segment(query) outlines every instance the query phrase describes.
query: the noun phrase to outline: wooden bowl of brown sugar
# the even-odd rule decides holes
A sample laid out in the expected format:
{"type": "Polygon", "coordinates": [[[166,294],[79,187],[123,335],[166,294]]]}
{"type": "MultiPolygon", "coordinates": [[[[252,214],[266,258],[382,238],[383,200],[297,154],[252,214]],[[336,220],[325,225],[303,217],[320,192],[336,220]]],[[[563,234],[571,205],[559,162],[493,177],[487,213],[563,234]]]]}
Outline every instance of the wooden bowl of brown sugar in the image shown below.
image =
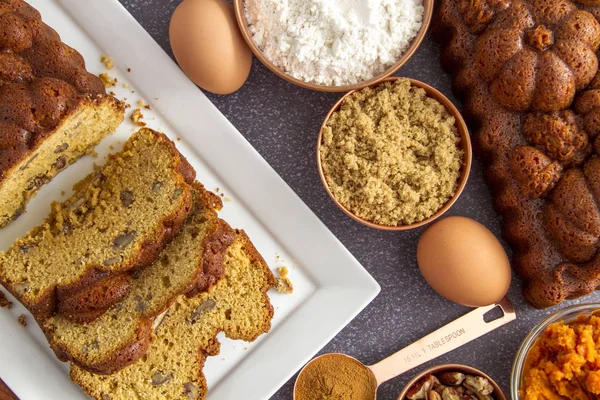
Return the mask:
{"type": "Polygon", "coordinates": [[[441,92],[422,82],[409,78],[391,77],[369,87],[348,92],[330,110],[321,127],[317,144],[317,163],[320,176],[327,193],[341,210],[356,221],[373,228],[392,231],[408,230],[426,225],[441,216],[456,202],[467,183],[472,161],[472,147],[467,126],[459,111],[441,92]]]}

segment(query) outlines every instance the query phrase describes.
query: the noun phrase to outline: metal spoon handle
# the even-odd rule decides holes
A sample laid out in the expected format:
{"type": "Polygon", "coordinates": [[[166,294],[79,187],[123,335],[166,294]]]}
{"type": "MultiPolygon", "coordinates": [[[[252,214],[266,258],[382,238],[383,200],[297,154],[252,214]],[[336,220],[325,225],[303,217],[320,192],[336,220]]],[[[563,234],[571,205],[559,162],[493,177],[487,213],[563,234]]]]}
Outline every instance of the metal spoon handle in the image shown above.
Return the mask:
{"type": "Polygon", "coordinates": [[[436,358],[494,330],[516,319],[516,314],[510,301],[505,297],[499,302],[493,305],[478,308],[461,317],[377,363],[369,367],[375,376],[378,385],[424,363],[436,358]],[[499,306],[503,312],[503,316],[490,322],[484,322],[484,314],[499,306]]]}

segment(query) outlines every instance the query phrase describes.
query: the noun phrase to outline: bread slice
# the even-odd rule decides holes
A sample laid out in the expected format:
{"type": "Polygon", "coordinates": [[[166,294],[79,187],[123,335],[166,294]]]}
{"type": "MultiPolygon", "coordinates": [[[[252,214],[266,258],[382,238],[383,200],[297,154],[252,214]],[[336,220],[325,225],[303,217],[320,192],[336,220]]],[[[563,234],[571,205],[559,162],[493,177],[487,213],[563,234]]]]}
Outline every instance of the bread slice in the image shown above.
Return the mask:
{"type": "Polygon", "coordinates": [[[124,104],[106,93],[102,82],[95,76],[86,71],[84,59],[78,52],[61,42],[59,35],[51,28],[42,22],[39,12],[21,0],[0,0],[0,47],[2,51],[0,55],[0,121],[0,227],[6,226],[23,212],[26,204],[36,193],[38,189],[70,164],[93,149],[107,133],[112,133],[124,118],[124,104]]]}
{"type": "Polygon", "coordinates": [[[192,190],[190,185],[193,181],[195,172],[166,136],[147,129],[141,129],[126,142],[122,151],[110,157],[106,164],[75,185],[73,195],[63,203],[54,203],[50,214],[44,222],[15,243],[6,253],[0,253],[0,283],[16,297],[41,321],[57,312],[78,322],[88,322],[99,316],[128,293],[131,283],[130,273],[147,265],[154,260],[162,248],[181,229],[192,206],[192,190]]]}
{"type": "Polygon", "coordinates": [[[215,336],[222,330],[228,338],[251,341],[270,329],[273,310],[266,292],[274,285],[274,277],[266,264],[243,231],[237,231],[236,239],[228,249],[225,260],[225,275],[210,291],[191,298],[182,295],[176,300],[162,320],[157,325],[153,333],[154,338],[145,356],[135,363],[112,375],[97,375],[72,365],[70,375],[72,380],[81,386],[86,393],[99,400],[146,399],[205,399],[207,392],[207,385],[202,370],[206,357],[218,354],[220,345],[215,336]]]}
{"type": "Polygon", "coordinates": [[[222,206],[220,198],[205,190],[197,181],[194,185],[194,206],[180,234],[165,248],[156,261],[135,276],[129,294],[120,302],[114,305],[103,316],[88,324],[78,324],[60,315],[55,315],[40,324],[59,359],[72,362],[92,372],[110,374],[134,362],[145,353],[151,340],[152,325],[156,316],[165,311],[178,295],[193,291],[206,290],[221,278],[224,272],[223,261],[227,247],[231,244],[235,236],[233,230],[223,221],[218,218],[217,212],[222,206]]]}

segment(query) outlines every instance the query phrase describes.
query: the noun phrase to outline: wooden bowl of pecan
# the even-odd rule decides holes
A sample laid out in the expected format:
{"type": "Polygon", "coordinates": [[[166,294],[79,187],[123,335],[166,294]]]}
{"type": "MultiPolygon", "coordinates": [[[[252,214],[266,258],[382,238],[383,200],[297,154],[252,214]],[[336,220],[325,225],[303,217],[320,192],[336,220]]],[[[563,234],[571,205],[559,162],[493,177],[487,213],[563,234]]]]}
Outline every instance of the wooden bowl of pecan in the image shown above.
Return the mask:
{"type": "Polygon", "coordinates": [[[457,364],[444,364],[425,370],[411,380],[405,387],[398,397],[398,400],[506,400],[506,397],[496,382],[491,379],[488,375],[474,368],[468,366],[457,364]]]}

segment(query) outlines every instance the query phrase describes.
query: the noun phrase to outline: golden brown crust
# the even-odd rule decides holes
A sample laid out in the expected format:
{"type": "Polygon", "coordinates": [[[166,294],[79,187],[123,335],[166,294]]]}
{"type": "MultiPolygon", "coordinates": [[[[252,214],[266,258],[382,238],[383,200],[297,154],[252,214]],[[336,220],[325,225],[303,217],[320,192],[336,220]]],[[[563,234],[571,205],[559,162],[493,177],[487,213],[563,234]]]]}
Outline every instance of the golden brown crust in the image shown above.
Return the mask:
{"type": "Polygon", "coordinates": [[[58,302],[57,313],[62,315],[73,322],[82,323],[87,323],[91,322],[102,315],[109,309],[111,305],[120,301],[129,293],[132,279],[130,273],[123,273],[110,276],[104,271],[92,269],[87,276],[76,285],[64,288],[57,288],[57,294],[58,302]]]}
{"type": "Polygon", "coordinates": [[[442,0],[438,10],[436,37],[444,45],[441,57],[443,66],[454,73],[454,91],[464,99],[464,113],[474,128],[475,144],[486,163],[485,178],[493,189],[495,207],[503,215],[503,236],[514,248],[513,268],[525,281],[523,292],[525,299],[535,307],[547,307],[591,292],[600,285],[599,233],[594,230],[596,220],[600,215],[599,198],[593,187],[599,178],[594,152],[599,151],[592,146],[598,132],[593,121],[599,121],[595,113],[600,105],[593,92],[599,81],[597,57],[593,54],[600,42],[600,8],[583,7],[580,2],[565,0],[546,2],[535,0],[477,0],[442,0]],[[488,17],[471,21],[460,6],[465,4],[494,12],[472,15],[488,17]],[[498,93],[494,90],[510,81],[513,88],[520,88],[522,92],[498,93]],[[536,60],[533,71],[527,57],[536,60]]]}
{"type": "Polygon", "coordinates": [[[205,247],[202,259],[202,268],[199,272],[197,277],[186,294],[189,298],[201,293],[207,291],[223,277],[225,271],[224,266],[224,262],[227,249],[235,239],[235,233],[225,221],[219,220],[215,230],[205,240],[205,247]]]}
{"type": "Polygon", "coordinates": [[[61,42],[59,35],[51,28],[42,22],[39,12],[21,0],[0,0],[0,47],[5,50],[0,55],[0,114],[4,118],[0,126],[0,182],[8,176],[13,168],[34,152],[43,140],[53,134],[55,129],[65,117],[79,108],[83,103],[111,99],[122,113],[124,105],[116,99],[106,95],[104,86],[96,76],[86,71],[84,60],[78,52],[61,42]]]}
{"type": "MultiPolygon", "coordinates": [[[[82,363],[77,359],[71,356],[68,350],[61,345],[52,346],[52,349],[59,360],[66,362],[71,362],[91,372],[102,375],[108,375],[116,372],[140,359],[146,352],[152,340],[152,327],[154,318],[147,318],[140,320],[136,336],[132,338],[130,342],[116,350],[112,353],[110,358],[91,364],[86,364],[82,363]]],[[[44,334],[48,337],[54,333],[49,330],[44,328],[44,334]]]]}

